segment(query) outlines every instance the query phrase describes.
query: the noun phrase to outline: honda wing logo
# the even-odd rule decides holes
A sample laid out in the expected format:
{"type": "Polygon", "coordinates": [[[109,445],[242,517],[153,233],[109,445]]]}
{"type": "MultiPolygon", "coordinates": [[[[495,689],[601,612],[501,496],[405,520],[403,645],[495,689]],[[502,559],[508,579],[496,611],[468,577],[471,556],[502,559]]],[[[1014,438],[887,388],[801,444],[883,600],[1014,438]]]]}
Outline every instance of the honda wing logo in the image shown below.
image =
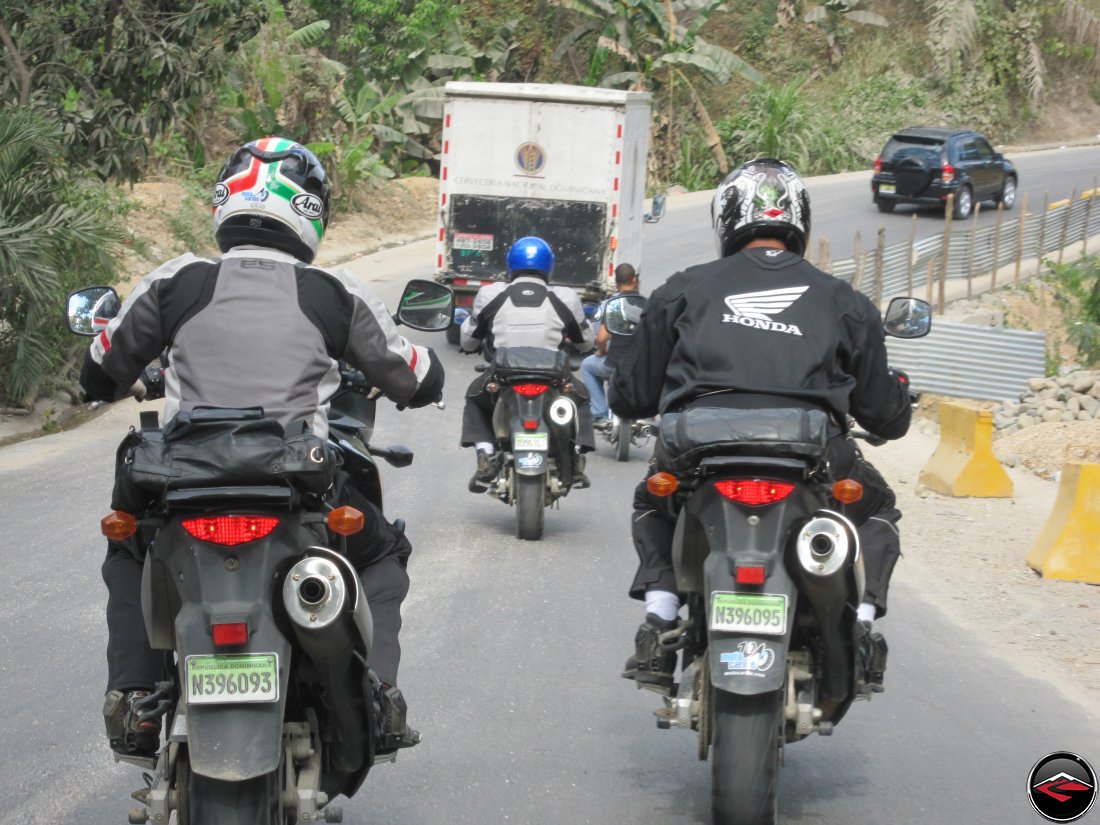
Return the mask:
{"type": "Polygon", "coordinates": [[[730,314],[723,314],[723,323],[736,323],[747,327],[802,336],[800,329],[795,325],[773,320],[771,316],[781,313],[787,309],[807,290],[809,286],[798,286],[729,296],[725,297],[725,304],[730,309],[730,314]]]}

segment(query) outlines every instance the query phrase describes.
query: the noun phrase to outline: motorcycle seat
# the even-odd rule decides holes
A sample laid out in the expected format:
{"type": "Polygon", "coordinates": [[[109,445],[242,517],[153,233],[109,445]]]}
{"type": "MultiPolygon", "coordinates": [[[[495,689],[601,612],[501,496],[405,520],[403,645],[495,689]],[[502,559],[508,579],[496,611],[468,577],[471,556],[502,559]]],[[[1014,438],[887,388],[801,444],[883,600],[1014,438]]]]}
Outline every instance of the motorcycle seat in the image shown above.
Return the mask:
{"type": "Polygon", "coordinates": [[[697,406],[686,410],[662,415],[657,447],[657,457],[660,464],[676,472],[689,470],[704,458],[715,456],[743,456],[800,459],[815,465],[824,457],[830,432],[830,416],[823,410],[794,408],[748,409],[697,406]]]}

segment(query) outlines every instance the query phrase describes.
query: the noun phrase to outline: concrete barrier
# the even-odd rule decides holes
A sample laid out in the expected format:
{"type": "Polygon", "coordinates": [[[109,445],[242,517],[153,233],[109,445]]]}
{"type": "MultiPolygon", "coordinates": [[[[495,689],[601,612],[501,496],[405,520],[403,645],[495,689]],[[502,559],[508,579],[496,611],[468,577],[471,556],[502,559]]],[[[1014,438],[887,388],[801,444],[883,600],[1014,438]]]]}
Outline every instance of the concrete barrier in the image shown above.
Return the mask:
{"type": "Polygon", "coordinates": [[[1026,558],[1027,564],[1046,578],[1100,584],[1100,463],[1066,461],[1063,466],[1058,492],[1052,511],[1026,558]]]}
{"type": "Polygon", "coordinates": [[[938,447],[921,472],[919,479],[921,485],[943,495],[957,497],[1012,497],[1013,484],[1007,473],[992,452],[993,417],[991,412],[958,402],[945,402],[940,403],[940,441],[938,447]]]}

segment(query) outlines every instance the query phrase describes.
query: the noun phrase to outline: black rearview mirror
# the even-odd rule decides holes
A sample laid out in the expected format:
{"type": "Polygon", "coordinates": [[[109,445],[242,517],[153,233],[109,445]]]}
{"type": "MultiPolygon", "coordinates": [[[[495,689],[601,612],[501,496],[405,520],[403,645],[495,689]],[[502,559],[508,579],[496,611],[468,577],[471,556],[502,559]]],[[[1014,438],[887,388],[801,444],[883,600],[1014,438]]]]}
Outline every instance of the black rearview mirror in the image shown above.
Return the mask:
{"type": "Polygon", "coordinates": [[[662,218],[665,212],[666,202],[666,195],[662,193],[653,196],[651,204],[651,210],[643,215],[645,223],[656,223],[662,218]]]}
{"type": "Polygon", "coordinates": [[[105,286],[98,286],[76,291],[69,295],[67,303],[67,321],[70,331],[78,335],[93,336],[99,334],[118,313],[121,307],[120,299],[113,288],[105,286]]]}
{"type": "Polygon", "coordinates": [[[400,299],[396,316],[397,322],[413,329],[424,331],[444,331],[451,325],[454,313],[454,294],[450,287],[431,280],[415,279],[408,282],[400,299]]]}
{"type": "Polygon", "coordinates": [[[928,334],[931,328],[932,318],[931,306],[925,301],[918,299],[906,297],[896,297],[889,303],[884,319],[884,327],[886,334],[899,338],[908,339],[920,338],[928,334]]]}
{"type": "Polygon", "coordinates": [[[639,323],[647,300],[642,295],[621,295],[613,298],[606,302],[603,311],[601,322],[612,335],[632,335],[639,323]]]}

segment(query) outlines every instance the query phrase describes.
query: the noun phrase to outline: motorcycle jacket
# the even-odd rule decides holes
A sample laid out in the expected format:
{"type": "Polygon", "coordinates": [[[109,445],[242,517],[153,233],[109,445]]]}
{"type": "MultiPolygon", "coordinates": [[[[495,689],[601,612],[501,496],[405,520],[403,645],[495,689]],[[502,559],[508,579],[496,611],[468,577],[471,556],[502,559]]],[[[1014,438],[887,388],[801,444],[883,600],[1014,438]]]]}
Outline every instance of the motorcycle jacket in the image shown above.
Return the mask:
{"type": "Polygon", "coordinates": [[[338,360],[345,360],[364,374],[368,382],[396,403],[417,407],[440,399],[445,374],[432,349],[412,344],[400,335],[385,305],[345,269],[327,270],[301,262],[289,254],[262,247],[234,247],[216,262],[187,254],[163,265],[144,278],[123,304],[119,313],[93,341],[86,355],[79,382],[91,398],[112,401],[124,397],[146,366],[166,350],[165,387],[165,419],[199,406],[260,408],[284,425],[303,419],[318,436],[326,437],[328,402],[340,385],[338,360]]]}
{"type": "Polygon", "coordinates": [[[643,317],[610,383],[610,407],[623,418],[642,418],[679,409],[707,394],[731,391],[799,399],[831,411],[841,427],[850,414],[863,428],[886,439],[900,438],[908,429],[911,413],[907,383],[888,367],[882,318],[874,303],[846,283],[817,269],[798,255],[785,250],[757,247],[676,273],[649,297],[643,317]]]}
{"type": "Polygon", "coordinates": [[[510,283],[496,282],[483,287],[477,293],[470,314],[462,324],[460,343],[462,350],[475,352],[483,341],[494,349],[522,346],[556,349],[565,341],[571,341],[581,353],[592,348],[596,332],[585,317],[579,296],[569,287],[549,286],[540,278],[533,276],[518,276],[510,283]]]}

